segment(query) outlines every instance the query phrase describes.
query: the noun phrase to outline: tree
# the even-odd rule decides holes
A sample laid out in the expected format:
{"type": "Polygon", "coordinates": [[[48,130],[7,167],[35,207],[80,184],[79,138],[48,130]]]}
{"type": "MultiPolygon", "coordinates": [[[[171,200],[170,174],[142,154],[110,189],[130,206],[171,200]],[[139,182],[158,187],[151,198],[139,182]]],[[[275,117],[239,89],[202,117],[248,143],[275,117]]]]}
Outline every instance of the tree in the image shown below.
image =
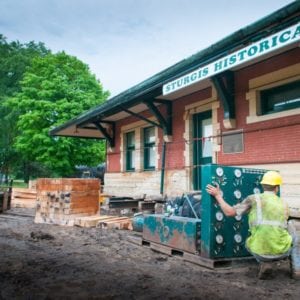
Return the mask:
{"type": "Polygon", "coordinates": [[[20,82],[27,67],[30,66],[32,59],[37,56],[44,56],[51,52],[47,49],[43,43],[39,43],[31,42],[25,44],[15,41],[8,43],[3,35],[0,34],[0,101],[7,97],[11,96],[20,91],[20,82]]]}
{"type": "Polygon", "coordinates": [[[18,116],[16,124],[19,131],[14,144],[16,148],[26,161],[35,162],[40,164],[53,175],[67,176],[73,173],[76,165],[96,165],[104,160],[105,150],[103,142],[98,141],[73,138],[59,137],[53,137],[49,136],[49,130],[67,121],[85,111],[105,101],[109,94],[103,90],[102,86],[90,72],[89,67],[76,58],[62,52],[55,54],[50,53],[43,57],[35,57],[25,73],[21,82],[21,91],[14,97],[6,101],[6,105],[11,109],[11,114],[17,114],[18,116]]]}
{"type": "Polygon", "coordinates": [[[26,44],[22,44],[18,42],[14,42],[8,43],[3,35],[0,34],[0,174],[4,174],[7,180],[9,174],[18,161],[19,156],[16,150],[13,146],[14,139],[17,131],[15,125],[16,113],[12,114],[9,114],[9,109],[4,106],[4,102],[7,98],[11,97],[20,91],[20,82],[27,67],[30,66],[32,59],[37,56],[43,56],[51,52],[41,43],[30,42],[26,44]]]}

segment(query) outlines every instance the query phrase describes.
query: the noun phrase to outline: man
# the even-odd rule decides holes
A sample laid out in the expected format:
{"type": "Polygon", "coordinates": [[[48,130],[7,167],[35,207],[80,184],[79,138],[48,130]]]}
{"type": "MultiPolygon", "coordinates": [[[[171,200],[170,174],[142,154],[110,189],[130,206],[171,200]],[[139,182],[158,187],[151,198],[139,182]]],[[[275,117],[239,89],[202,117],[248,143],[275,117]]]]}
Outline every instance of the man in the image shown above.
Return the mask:
{"type": "Polygon", "coordinates": [[[288,256],[291,249],[292,242],[292,238],[287,229],[288,207],[277,194],[282,183],[282,179],[279,173],[274,171],[269,171],[264,174],[261,182],[264,192],[261,194],[250,195],[237,205],[231,206],[223,199],[219,186],[207,185],[206,191],[213,196],[214,196],[220,207],[226,216],[234,216],[248,213],[250,235],[246,241],[246,247],[249,252],[253,254],[260,264],[260,268],[258,276],[261,280],[267,278],[272,272],[272,260],[280,259],[288,256]]]}

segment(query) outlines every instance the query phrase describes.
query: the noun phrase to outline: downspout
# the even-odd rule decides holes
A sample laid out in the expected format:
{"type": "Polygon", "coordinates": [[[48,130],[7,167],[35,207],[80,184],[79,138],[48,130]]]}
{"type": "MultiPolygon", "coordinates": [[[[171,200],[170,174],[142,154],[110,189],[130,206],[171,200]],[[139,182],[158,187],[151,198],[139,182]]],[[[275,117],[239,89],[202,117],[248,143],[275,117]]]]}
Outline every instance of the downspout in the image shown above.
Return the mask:
{"type": "Polygon", "coordinates": [[[160,194],[163,195],[164,191],[164,185],[165,169],[166,153],[166,147],[167,143],[164,141],[163,145],[162,154],[161,172],[160,191],[160,194]]]}

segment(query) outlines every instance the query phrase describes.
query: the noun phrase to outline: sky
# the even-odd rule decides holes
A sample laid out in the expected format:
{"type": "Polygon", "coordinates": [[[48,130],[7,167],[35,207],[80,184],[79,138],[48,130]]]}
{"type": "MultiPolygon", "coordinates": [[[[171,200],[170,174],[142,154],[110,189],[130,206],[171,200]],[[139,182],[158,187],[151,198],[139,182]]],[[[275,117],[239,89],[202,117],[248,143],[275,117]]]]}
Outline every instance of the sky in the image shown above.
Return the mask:
{"type": "Polygon", "coordinates": [[[91,71],[101,82],[105,90],[109,90],[112,97],[174,64],[215,43],[243,27],[248,25],[286,5],[293,0],[253,0],[249,1],[233,0],[85,0],[0,0],[0,33],[6,37],[9,42],[17,40],[24,44],[30,41],[42,42],[55,53],[61,51],[74,56],[89,65],[91,71]]]}

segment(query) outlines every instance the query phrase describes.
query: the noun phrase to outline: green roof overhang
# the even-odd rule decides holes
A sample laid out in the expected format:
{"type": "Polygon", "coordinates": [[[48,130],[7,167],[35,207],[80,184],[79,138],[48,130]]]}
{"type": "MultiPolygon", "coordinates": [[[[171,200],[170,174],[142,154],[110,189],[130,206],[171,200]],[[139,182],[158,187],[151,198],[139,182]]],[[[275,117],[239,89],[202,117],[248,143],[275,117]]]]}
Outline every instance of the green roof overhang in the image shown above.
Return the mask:
{"type": "MultiPolygon", "coordinates": [[[[246,46],[298,22],[300,13],[300,1],[295,1],[288,5],[261,19],[256,22],[237,31],[205,49],[187,58],[168,68],[133,87],[108,100],[104,103],[91,109],[75,118],[51,130],[49,135],[60,136],[67,136],[91,138],[107,139],[107,136],[96,127],[95,122],[103,127],[108,132],[112,131],[113,124],[119,120],[130,116],[127,110],[131,110],[137,115],[141,112],[149,109],[146,103],[159,99],[172,100],[177,98],[182,94],[176,93],[165,96],[162,95],[162,89],[163,85],[171,81],[196,69],[214,61],[238,49],[246,46]]],[[[211,82],[207,79],[204,84],[211,86],[211,82]]]]}

